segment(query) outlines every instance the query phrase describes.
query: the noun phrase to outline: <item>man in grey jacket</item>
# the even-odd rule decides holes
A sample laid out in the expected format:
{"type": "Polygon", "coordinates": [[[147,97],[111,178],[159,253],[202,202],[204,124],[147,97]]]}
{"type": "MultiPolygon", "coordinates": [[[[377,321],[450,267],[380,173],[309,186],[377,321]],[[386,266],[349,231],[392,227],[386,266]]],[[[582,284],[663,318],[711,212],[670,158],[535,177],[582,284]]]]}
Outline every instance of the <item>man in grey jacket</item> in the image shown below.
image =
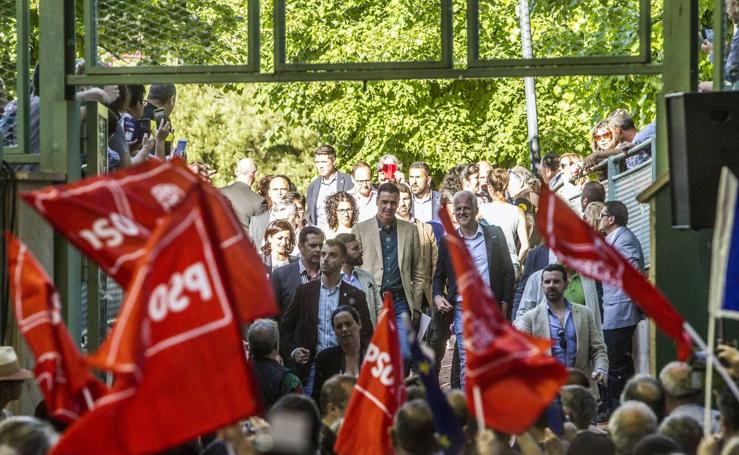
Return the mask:
{"type": "Polygon", "coordinates": [[[266,211],[267,207],[266,201],[259,195],[251,189],[257,170],[256,163],[251,158],[244,158],[238,162],[235,172],[236,180],[230,185],[220,188],[221,193],[228,199],[245,232],[249,233],[251,218],[266,211]]]}
{"type": "Polygon", "coordinates": [[[338,235],[335,239],[343,243],[347,249],[347,255],[342,267],[341,276],[344,281],[356,287],[364,292],[373,326],[375,326],[377,318],[382,308],[382,299],[379,286],[377,286],[372,275],[359,267],[363,264],[362,248],[355,235],[350,233],[343,233],[338,235]]]}

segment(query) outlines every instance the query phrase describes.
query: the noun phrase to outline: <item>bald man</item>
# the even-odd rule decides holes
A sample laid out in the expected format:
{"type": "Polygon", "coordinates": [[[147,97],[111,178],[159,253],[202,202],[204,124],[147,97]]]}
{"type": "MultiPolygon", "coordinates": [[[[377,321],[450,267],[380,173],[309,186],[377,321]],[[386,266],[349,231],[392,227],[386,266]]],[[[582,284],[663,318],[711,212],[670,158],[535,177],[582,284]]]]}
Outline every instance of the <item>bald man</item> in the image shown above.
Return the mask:
{"type": "Polygon", "coordinates": [[[245,232],[248,233],[252,217],[260,214],[266,211],[267,207],[265,200],[251,189],[257,170],[256,163],[251,158],[244,158],[238,162],[235,172],[236,180],[231,184],[220,189],[221,193],[228,199],[245,232]]]}

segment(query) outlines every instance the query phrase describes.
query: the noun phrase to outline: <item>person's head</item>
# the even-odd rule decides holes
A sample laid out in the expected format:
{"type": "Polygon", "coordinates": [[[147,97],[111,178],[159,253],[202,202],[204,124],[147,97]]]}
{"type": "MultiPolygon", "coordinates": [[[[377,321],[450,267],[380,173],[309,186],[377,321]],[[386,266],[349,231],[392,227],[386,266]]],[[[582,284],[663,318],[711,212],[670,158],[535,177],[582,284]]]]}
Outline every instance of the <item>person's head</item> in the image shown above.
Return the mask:
{"type": "Polygon", "coordinates": [[[317,171],[321,177],[330,177],[335,171],[336,150],[330,145],[323,145],[314,150],[314,160],[317,171]]]}
{"type": "Polygon", "coordinates": [[[665,365],[659,373],[659,380],[664,390],[667,399],[671,401],[676,401],[694,402],[700,393],[700,388],[693,385],[692,380],[692,368],[688,363],[679,361],[672,361],[665,365]]]}
{"type": "Polygon", "coordinates": [[[475,194],[479,191],[479,180],[480,174],[478,164],[470,164],[464,165],[460,171],[460,177],[462,185],[462,189],[465,191],[468,191],[475,194]]]}
{"type": "Polygon", "coordinates": [[[424,161],[418,161],[411,164],[408,173],[408,182],[410,186],[410,189],[415,196],[419,198],[424,197],[431,191],[431,182],[432,178],[429,166],[424,161]]]}
{"type": "Polygon", "coordinates": [[[343,243],[334,239],[330,239],[325,241],[321,251],[320,268],[321,273],[325,276],[335,276],[339,274],[346,255],[346,248],[343,243]]]}
{"type": "Polygon", "coordinates": [[[399,195],[398,207],[396,212],[396,216],[401,219],[406,220],[410,220],[412,214],[413,208],[413,195],[410,187],[404,183],[398,183],[399,195]]]}
{"type": "Polygon", "coordinates": [[[615,138],[617,143],[625,141],[631,141],[636,133],[637,131],[635,124],[631,115],[624,109],[617,109],[608,116],[607,120],[609,127],[616,137],[615,138]]]}
{"type": "Polygon", "coordinates": [[[176,88],[174,84],[152,84],[149,89],[147,100],[156,107],[164,109],[167,116],[171,113],[174,108],[176,101],[176,88]]]}
{"type": "Polygon", "coordinates": [[[20,398],[24,381],[28,379],[34,379],[33,373],[27,369],[21,368],[15,351],[12,346],[0,346],[0,408],[10,401],[16,400],[20,398]]]}
{"type": "Polygon", "coordinates": [[[119,116],[125,111],[129,103],[130,95],[127,90],[127,85],[117,85],[119,94],[117,98],[111,102],[106,105],[109,111],[119,116]]]}
{"type": "Polygon", "coordinates": [[[600,455],[615,455],[616,449],[612,440],[605,434],[601,434],[588,431],[578,433],[572,441],[567,452],[568,455],[591,455],[595,454],[600,455]]]}
{"type": "Polygon", "coordinates": [[[597,152],[607,150],[613,148],[617,144],[615,135],[607,121],[601,121],[595,125],[591,132],[591,148],[593,152],[597,152]]]}
{"type": "Polygon", "coordinates": [[[608,427],[613,441],[619,454],[624,455],[631,455],[638,442],[647,435],[655,433],[657,429],[657,419],[654,413],[646,404],[635,401],[627,401],[622,403],[620,407],[615,410],[609,421],[608,427]]]}
{"type": "Polygon", "coordinates": [[[377,216],[381,223],[388,225],[392,223],[395,217],[398,206],[400,192],[398,188],[395,184],[389,182],[385,182],[378,187],[377,194],[377,203],[378,211],[377,216]]]}
{"type": "Polygon", "coordinates": [[[538,179],[532,174],[530,170],[522,166],[518,165],[510,169],[509,174],[508,192],[511,197],[514,197],[523,191],[530,189],[536,191],[537,191],[538,179]]]}
{"type": "Polygon", "coordinates": [[[477,200],[474,194],[469,191],[460,191],[454,195],[453,200],[454,217],[461,228],[468,230],[477,229],[477,223],[476,219],[479,212],[477,200]]]}
{"type": "Polygon", "coordinates": [[[503,168],[492,168],[488,173],[486,178],[488,185],[488,191],[492,196],[496,196],[500,198],[504,198],[508,189],[510,174],[508,170],[503,168]]]}
{"type": "Polygon", "coordinates": [[[558,155],[550,152],[543,156],[540,163],[540,167],[539,171],[543,181],[547,184],[560,172],[560,159],[558,155]]]}
{"type": "Polygon", "coordinates": [[[358,346],[360,342],[360,333],[362,325],[359,315],[355,308],[349,305],[340,305],[331,315],[332,326],[338,342],[343,350],[350,346],[358,346]]]}
{"type": "Polygon", "coordinates": [[[250,186],[253,182],[255,178],[257,170],[257,166],[253,159],[249,158],[244,158],[239,161],[236,168],[235,173],[237,180],[241,181],[245,183],[250,186]]]}
{"type": "Polygon", "coordinates": [[[583,217],[584,221],[590,225],[594,230],[599,231],[601,214],[606,203],[600,202],[592,202],[587,205],[584,210],[583,217]]]}
{"type": "Polygon", "coordinates": [[[402,164],[398,159],[398,158],[391,154],[387,154],[381,157],[377,165],[377,174],[379,185],[389,181],[395,182],[395,176],[385,175],[384,167],[388,164],[394,164],[396,167],[396,172],[402,170],[402,164]]]}
{"type": "Polygon", "coordinates": [[[135,84],[133,85],[127,85],[126,88],[129,96],[126,110],[134,119],[139,119],[143,116],[145,97],[145,87],[141,84],[135,84]]]}
{"type": "Polygon", "coordinates": [[[548,264],[543,270],[541,276],[543,290],[548,302],[553,303],[560,303],[564,297],[564,292],[567,286],[567,273],[564,267],[559,264],[548,264]]]}
{"type": "Polygon", "coordinates": [[[321,411],[325,424],[330,425],[343,417],[354,387],[356,383],[356,379],[350,375],[337,374],[325,381],[322,386],[320,393],[320,403],[321,411]]]}
{"type": "Polygon", "coordinates": [[[277,354],[279,350],[279,332],[277,323],[273,320],[269,319],[258,319],[250,325],[247,334],[247,342],[251,356],[255,359],[277,354]]]}
{"type": "Polygon", "coordinates": [[[562,405],[565,413],[578,429],[587,429],[589,426],[595,414],[596,408],[595,398],[589,389],[578,385],[569,385],[563,387],[560,392],[562,400],[562,405]]]}
{"type": "Polygon", "coordinates": [[[286,220],[278,219],[269,223],[265,231],[263,242],[262,251],[265,255],[269,255],[273,254],[287,257],[293,249],[295,245],[295,236],[292,224],[286,220]]]}
{"type": "Polygon", "coordinates": [[[724,389],[718,394],[717,405],[721,418],[721,425],[723,433],[727,436],[739,436],[739,403],[736,398],[728,387],[724,387],[724,389]]]}
{"type": "Polygon", "coordinates": [[[591,385],[590,380],[587,375],[580,370],[576,368],[571,367],[567,369],[568,377],[565,385],[577,385],[589,389],[591,385]]]}
{"type": "MultiPolygon", "coordinates": [[[[319,411],[314,401],[306,395],[290,393],[282,396],[270,409],[267,415],[267,421],[271,424],[273,434],[281,438],[274,438],[275,446],[272,450],[280,451],[279,443],[279,439],[289,439],[292,446],[297,438],[303,437],[303,449],[289,453],[311,454],[315,454],[319,444],[321,425],[321,419],[319,411]],[[286,422],[294,423],[300,421],[305,428],[305,431],[294,434],[281,434],[280,429],[275,426],[280,422],[286,422]]],[[[292,424],[288,428],[294,428],[292,424]]]]}
{"type": "Polygon", "coordinates": [[[578,169],[582,166],[583,160],[582,156],[581,156],[576,153],[570,153],[565,153],[560,156],[560,167],[563,173],[568,179],[574,177],[578,169]]]}
{"type": "Polygon", "coordinates": [[[488,180],[488,175],[490,171],[493,167],[488,161],[482,160],[477,163],[479,171],[479,177],[480,187],[487,190],[488,180]]]}
{"type": "Polygon", "coordinates": [[[298,228],[303,226],[303,222],[305,217],[305,213],[306,201],[305,196],[300,193],[296,191],[291,191],[286,194],[285,200],[292,203],[295,207],[294,229],[298,229],[298,228]]]}
{"type": "Polygon", "coordinates": [[[363,251],[360,243],[354,234],[348,233],[341,233],[335,237],[335,240],[342,242],[345,246],[347,251],[347,254],[344,262],[350,266],[355,267],[363,265],[363,251]]]}
{"type": "Polygon", "coordinates": [[[0,453],[4,454],[23,455],[46,455],[58,439],[58,435],[51,426],[33,417],[27,416],[12,416],[0,422],[0,453]]]}
{"type": "Polygon", "coordinates": [[[269,197],[269,185],[274,176],[272,175],[267,175],[262,177],[257,184],[257,192],[261,197],[265,198],[271,207],[271,201],[269,197]]]}
{"type": "Polygon", "coordinates": [[[739,24],[739,0],[728,0],[726,3],[726,10],[727,14],[732,21],[735,25],[739,24]]]}
{"type": "Polygon", "coordinates": [[[281,202],[277,202],[272,205],[271,210],[270,219],[277,220],[284,220],[291,224],[294,228],[298,214],[297,213],[297,206],[286,198],[281,202]]]}
{"type": "Polygon", "coordinates": [[[334,231],[340,227],[350,228],[355,224],[358,218],[359,211],[354,198],[348,193],[343,191],[333,194],[327,198],[325,208],[329,227],[334,231]]]}
{"type": "Polygon", "coordinates": [[[646,374],[637,374],[628,380],[623,390],[620,398],[622,402],[633,400],[642,402],[649,406],[660,421],[664,414],[665,398],[665,394],[662,385],[657,379],[650,375],[646,374]]]}
{"type": "Polygon", "coordinates": [[[608,234],[620,227],[627,225],[629,217],[627,206],[619,201],[607,201],[601,212],[600,223],[599,227],[601,232],[608,234]]]}
{"type": "Polygon", "coordinates": [[[695,454],[698,446],[703,437],[703,429],[701,425],[695,418],[685,415],[673,415],[666,418],[659,427],[659,434],[668,437],[677,443],[683,453],[688,454],[695,454]]]}
{"type": "Polygon", "coordinates": [[[424,400],[416,399],[405,403],[396,413],[391,430],[391,437],[393,446],[398,454],[419,455],[435,453],[438,449],[438,445],[435,437],[435,430],[432,415],[428,405],[424,400]]]}
{"type": "Polygon", "coordinates": [[[587,181],[583,186],[581,196],[581,207],[584,212],[589,203],[594,202],[605,202],[605,189],[603,185],[599,182],[595,181],[587,181]]]}
{"type": "Polygon", "coordinates": [[[299,232],[298,245],[301,258],[304,264],[312,268],[318,268],[320,261],[322,248],[324,240],[324,235],[320,228],[313,226],[307,226],[299,232]]]}
{"type": "Polygon", "coordinates": [[[366,162],[357,162],[353,167],[351,173],[355,191],[364,197],[369,197],[372,190],[372,177],[371,168],[366,162]]]}
{"type": "Polygon", "coordinates": [[[268,196],[272,204],[283,202],[289,190],[290,184],[290,179],[283,175],[275,175],[270,179],[268,186],[268,196]]]}
{"type": "Polygon", "coordinates": [[[633,449],[633,455],[668,455],[682,453],[679,445],[669,437],[659,434],[650,434],[639,441],[633,449]]]}

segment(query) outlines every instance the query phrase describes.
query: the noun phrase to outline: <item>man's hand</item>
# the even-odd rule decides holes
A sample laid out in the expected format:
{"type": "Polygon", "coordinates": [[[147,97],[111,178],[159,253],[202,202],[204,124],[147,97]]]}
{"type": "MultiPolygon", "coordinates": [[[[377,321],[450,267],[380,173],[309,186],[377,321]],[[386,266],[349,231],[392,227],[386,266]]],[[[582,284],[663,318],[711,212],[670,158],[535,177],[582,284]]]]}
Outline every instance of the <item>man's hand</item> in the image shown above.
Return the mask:
{"type": "Polygon", "coordinates": [[[606,373],[601,370],[597,370],[593,372],[592,377],[593,381],[599,384],[604,384],[604,386],[607,382],[607,373],[606,373]]]}
{"type": "Polygon", "coordinates": [[[434,303],[438,311],[442,313],[446,313],[452,310],[453,310],[453,306],[443,297],[441,296],[437,296],[435,297],[434,298],[434,303]]]}
{"type": "Polygon", "coordinates": [[[156,139],[156,141],[160,141],[162,142],[166,140],[166,139],[169,135],[171,131],[171,126],[169,121],[164,121],[159,127],[156,131],[155,135],[156,139]]]}
{"type": "Polygon", "coordinates": [[[304,365],[308,363],[310,356],[310,351],[304,348],[300,347],[294,350],[291,354],[293,360],[300,365],[304,365]]]}
{"type": "Polygon", "coordinates": [[[717,355],[720,360],[724,361],[728,364],[727,368],[729,372],[734,379],[739,379],[739,350],[729,345],[722,344],[717,347],[717,355]]]}
{"type": "Polygon", "coordinates": [[[600,159],[596,152],[593,153],[584,158],[583,165],[583,171],[586,171],[597,165],[600,160],[600,159]]]}
{"type": "Polygon", "coordinates": [[[416,324],[420,321],[422,312],[417,310],[413,310],[412,315],[412,322],[415,328],[416,324]]]}

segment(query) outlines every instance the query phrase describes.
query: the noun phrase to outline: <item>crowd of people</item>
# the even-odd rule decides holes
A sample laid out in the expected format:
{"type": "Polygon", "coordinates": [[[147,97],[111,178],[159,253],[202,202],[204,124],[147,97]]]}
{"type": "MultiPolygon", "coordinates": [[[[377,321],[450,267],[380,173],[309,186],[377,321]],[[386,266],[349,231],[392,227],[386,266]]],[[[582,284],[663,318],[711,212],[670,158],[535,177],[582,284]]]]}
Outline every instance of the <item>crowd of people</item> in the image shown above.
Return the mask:
{"type": "MultiPolygon", "coordinates": [[[[393,155],[384,155],[377,163],[351,162],[349,175],[338,170],[336,149],[326,144],[313,151],[317,175],[303,195],[287,175],[266,175],[257,180],[256,161],[245,157],[235,166],[233,183],[220,189],[259,253],[281,313],[273,319],[258,320],[249,327],[244,340],[262,393],[266,421],[254,417],[239,428],[179,449],[184,453],[270,452],[301,437],[280,431],[284,412],[300,413],[305,437],[299,453],[333,453],[333,444],[382,306],[382,294],[390,290],[398,327],[404,327],[403,317],[410,319],[416,330],[427,326],[419,335],[433,351],[438,366],[448,354],[452,357],[447,398],[467,436],[466,453],[616,453],[623,454],[660,453],[713,454],[738,452],[739,406],[730,392],[717,398],[720,417],[713,427],[719,436],[702,434],[704,413],[690,364],[672,362],[656,377],[635,374],[633,336],[642,314],[623,289],[599,283],[563,265],[541,240],[535,225],[539,188],[546,184],[640,271],[645,269],[640,242],[628,226],[629,213],[623,201],[607,200],[604,186],[595,179],[599,163],[613,155],[626,152],[625,168],[635,168],[650,158],[649,148],[631,149],[655,136],[654,123],[639,130],[628,112],[619,108],[592,129],[590,155],[548,153],[542,158],[537,175],[522,166],[506,168],[483,161],[453,166],[436,186],[430,164],[418,160],[406,167],[393,155]],[[520,332],[552,340],[551,353],[571,374],[557,401],[566,425],[552,429],[551,415],[543,415],[528,432],[515,438],[477,427],[463,393],[466,363],[462,303],[439,215],[446,210],[469,251],[478,273],[490,288],[503,313],[520,332]]],[[[114,167],[126,167],[148,159],[164,159],[174,154],[170,116],[177,96],[174,85],[152,85],[145,97],[144,86],[120,86],[92,90],[84,96],[99,96],[110,108],[109,158],[114,167]]],[[[408,384],[408,400],[395,416],[391,439],[398,453],[417,454],[434,453],[440,450],[406,335],[398,337],[408,384]]],[[[31,422],[46,436],[54,433],[41,424],[8,417],[0,426],[0,443],[13,422],[31,422]]],[[[191,163],[191,169],[209,182],[213,171],[204,163],[191,163]]],[[[739,352],[724,346],[723,355],[739,373],[739,352]]]]}

